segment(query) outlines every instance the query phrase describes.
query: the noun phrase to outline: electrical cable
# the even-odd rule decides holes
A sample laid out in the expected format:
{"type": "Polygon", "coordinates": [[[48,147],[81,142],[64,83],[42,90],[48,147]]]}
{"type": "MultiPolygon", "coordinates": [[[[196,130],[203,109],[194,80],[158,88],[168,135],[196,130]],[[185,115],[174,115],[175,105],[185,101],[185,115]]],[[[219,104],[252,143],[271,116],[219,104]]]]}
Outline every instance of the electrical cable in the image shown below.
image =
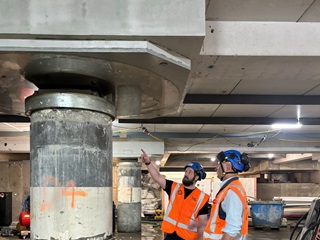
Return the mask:
{"type": "Polygon", "coordinates": [[[262,143],[267,139],[267,135],[264,135],[262,139],[261,139],[257,145],[258,145],[258,146],[262,143]]]}
{"type": "MultiPolygon", "coordinates": [[[[168,145],[175,146],[177,151],[181,152],[185,152],[189,150],[191,148],[198,145],[204,144],[220,136],[226,141],[235,145],[241,146],[241,144],[238,144],[227,139],[224,135],[230,133],[234,133],[234,134],[238,133],[240,138],[243,137],[254,135],[265,134],[260,141],[256,144],[252,143],[252,147],[259,146],[261,143],[269,141],[274,138],[282,132],[281,130],[277,129],[270,129],[266,131],[254,132],[248,132],[228,131],[224,130],[212,137],[203,141],[190,145],[186,150],[182,150],[178,149],[179,145],[159,138],[149,132],[146,128],[141,125],[141,127],[128,128],[124,128],[119,126],[113,125],[113,127],[120,128],[124,129],[118,130],[113,130],[114,133],[120,132],[128,132],[128,131],[140,129],[149,136],[156,140],[164,143],[168,145]],[[269,133],[273,133],[274,132],[276,133],[271,136],[268,136],[269,133]]],[[[320,140],[296,140],[292,139],[278,138],[279,141],[295,142],[299,143],[300,142],[309,143],[307,142],[314,143],[319,143],[320,141],[320,140]]]]}
{"type": "Polygon", "coordinates": [[[234,142],[233,142],[230,140],[222,136],[222,137],[225,141],[229,143],[237,146],[241,146],[242,145],[234,142]]]}
{"type": "MultiPolygon", "coordinates": [[[[293,236],[294,236],[296,230],[301,222],[306,219],[309,212],[309,211],[307,212],[299,219],[294,228],[290,236],[289,240],[293,240],[293,236]]],[[[297,240],[297,237],[301,234],[302,228],[301,229],[296,238],[297,240]]]]}
{"type": "MultiPolygon", "coordinates": [[[[177,151],[181,152],[185,152],[192,148],[193,147],[199,145],[204,144],[220,136],[224,139],[229,142],[231,142],[231,141],[226,139],[223,135],[225,133],[241,133],[239,132],[226,131],[224,130],[210,138],[200,142],[198,142],[189,146],[187,149],[183,150],[178,149],[179,144],[174,144],[170,142],[162,140],[149,132],[145,126],[144,128],[141,124],[141,127],[139,127],[144,133],[156,140],[172,146],[177,146],[176,149],[177,151]]],[[[245,134],[245,136],[252,135],[256,135],[264,133],[264,134],[277,131],[276,132],[272,137],[273,137],[279,134],[281,132],[278,130],[267,130],[269,131],[254,132],[250,132],[245,134]]],[[[269,140],[269,138],[267,138],[267,135],[264,135],[261,142],[263,142],[267,140],[269,140]]],[[[242,145],[233,142],[232,144],[240,146],[242,145]]]]}
{"type": "Polygon", "coordinates": [[[122,127],[114,125],[112,127],[116,128],[120,128],[122,130],[113,130],[114,134],[116,132],[122,132],[134,130],[140,129],[140,127],[136,127],[132,128],[122,127]]]}
{"type": "Polygon", "coordinates": [[[147,128],[143,127],[140,127],[140,128],[143,132],[144,133],[158,141],[162,142],[168,145],[175,145],[169,142],[167,142],[155,136],[148,131],[147,128]]]}
{"type": "Polygon", "coordinates": [[[198,145],[203,144],[207,142],[216,138],[222,134],[224,132],[221,132],[219,133],[213,137],[201,142],[193,144],[187,148],[187,149],[183,151],[178,149],[177,150],[181,152],[185,152],[189,150],[191,148],[198,145]]]}
{"type": "Polygon", "coordinates": [[[273,135],[267,139],[268,142],[271,138],[272,139],[281,133],[281,130],[280,130],[273,135]]]}
{"type": "MultiPolygon", "coordinates": [[[[318,228],[320,224],[319,222],[316,222],[312,224],[306,231],[303,235],[301,239],[303,240],[306,239],[306,238],[312,230],[316,231],[318,228]]],[[[313,236],[315,234],[312,234],[312,238],[313,236]]]]}

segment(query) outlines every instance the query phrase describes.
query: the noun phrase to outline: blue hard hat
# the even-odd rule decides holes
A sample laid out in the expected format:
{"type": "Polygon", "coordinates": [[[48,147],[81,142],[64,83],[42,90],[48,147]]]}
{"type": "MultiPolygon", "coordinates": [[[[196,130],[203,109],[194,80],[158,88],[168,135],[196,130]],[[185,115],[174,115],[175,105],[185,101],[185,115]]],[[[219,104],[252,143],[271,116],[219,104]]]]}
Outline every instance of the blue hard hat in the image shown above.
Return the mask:
{"type": "Polygon", "coordinates": [[[242,154],[238,151],[236,150],[226,150],[228,151],[221,152],[217,155],[217,159],[221,162],[226,161],[230,162],[235,169],[240,172],[244,171],[248,171],[250,167],[250,160],[247,154],[242,154]]]}
{"type": "Polygon", "coordinates": [[[196,162],[191,162],[187,164],[184,168],[185,171],[187,167],[188,167],[192,168],[195,172],[196,173],[198,174],[199,178],[199,180],[205,179],[206,178],[206,174],[204,170],[202,165],[200,163],[196,162]]]}

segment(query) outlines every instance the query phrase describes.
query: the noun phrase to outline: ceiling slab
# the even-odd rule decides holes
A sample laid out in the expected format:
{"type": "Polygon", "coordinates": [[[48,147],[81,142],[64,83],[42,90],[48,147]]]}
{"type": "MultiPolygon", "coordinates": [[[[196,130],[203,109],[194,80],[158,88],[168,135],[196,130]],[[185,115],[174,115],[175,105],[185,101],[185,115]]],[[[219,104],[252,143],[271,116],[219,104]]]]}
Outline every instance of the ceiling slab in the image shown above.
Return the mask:
{"type": "Polygon", "coordinates": [[[206,24],[206,34],[200,54],[202,55],[225,56],[319,56],[320,50],[319,46],[320,34],[320,23],[312,22],[271,22],[269,21],[261,22],[207,21],[206,24]],[[312,38],[308,37],[312,35],[312,38]]]}
{"type": "Polygon", "coordinates": [[[234,0],[210,0],[207,7],[206,20],[223,21],[291,21],[296,22],[306,11],[310,11],[310,15],[316,15],[317,8],[313,7],[314,0],[270,0],[266,1],[262,0],[244,0],[240,1],[234,0]],[[315,8],[313,11],[308,8],[315,8]]]}
{"type": "Polygon", "coordinates": [[[252,126],[250,125],[244,125],[238,126],[240,125],[235,125],[229,124],[231,125],[222,124],[220,125],[203,125],[200,131],[200,133],[236,133],[240,133],[246,130],[252,126]]]}
{"type": "Polygon", "coordinates": [[[301,118],[299,119],[308,118],[319,118],[320,116],[320,106],[318,105],[305,105],[303,106],[299,105],[293,106],[287,105],[269,115],[270,118],[301,118]]]}
{"type": "Polygon", "coordinates": [[[218,94],[274,95],[320,95],[319,87],[320,66],[320,57],[267,57],[258,56],[254,57],[244,56],[220,56],[214,61],[210,62],[213,56],[200,56],[198,60],[207,64],[198,64],[194,66],[191,73],[192,78],[191,86],[188,94],[218,94]]]}
{"type": "Polygon", "coordinates": [[[191,117],[197,115],[195,116],[204,117],[211,117],[214,112],[219,106],[219,104],[212,104],[208,105],[204,104],[184,104],[181,112],[180,117],[191,117]]]}

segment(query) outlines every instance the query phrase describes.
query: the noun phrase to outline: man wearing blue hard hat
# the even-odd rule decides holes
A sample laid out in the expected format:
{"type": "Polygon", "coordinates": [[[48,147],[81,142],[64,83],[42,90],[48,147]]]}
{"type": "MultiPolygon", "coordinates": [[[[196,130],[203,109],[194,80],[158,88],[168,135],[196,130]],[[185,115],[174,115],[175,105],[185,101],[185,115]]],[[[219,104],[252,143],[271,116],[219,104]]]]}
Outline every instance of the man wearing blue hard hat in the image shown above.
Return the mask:
{"type": "Polygon", "coordinates": [[[169,202],[161,228],[165,235],[165,239],[168,240],[175,239],[202,240],[204,229],[207,223],[208,205],[209,195],[200,190],[196,186],[196,182],[206,178],[206,174],[201,164],[195,162],[191,162],[184,167],[185,173],[181,184],[164,178],[152,163],[148,155],[141,149],[142,153],[140,158],[146,165],[151,176],[162,188],[169,196],[169,202]]]}
{"type": "Polygon", "coordinates": [[[221,152],[215,157],[218,161],[217,174],[218,178],[222,181],[220,188],[213,202],[210,215],[204,234],[204,239],[207,240],[217,239],[228,240],[234,240],[232,239],[245,240],[248,233],[248,206],[246,193],[244,188],[239,180],[238,173],[248,171],[250,167],[250,157],[245,153],[241,153],[236,150],[229,150],[227,151],[221,152]]]}

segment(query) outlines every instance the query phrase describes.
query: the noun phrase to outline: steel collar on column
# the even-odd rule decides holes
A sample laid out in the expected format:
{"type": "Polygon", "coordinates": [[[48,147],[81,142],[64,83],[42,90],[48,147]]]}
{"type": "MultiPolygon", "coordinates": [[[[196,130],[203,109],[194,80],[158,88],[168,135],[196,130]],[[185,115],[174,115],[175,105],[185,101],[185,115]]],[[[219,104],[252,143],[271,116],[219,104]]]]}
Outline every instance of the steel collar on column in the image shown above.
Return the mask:
{"type": "Polygon", "coordinates": [[[34,112],[39,110],[48,109],[61,108],[76,109],[80,109],[99,112],[109,115],[114,121],[115,115],[115,107],[112,103],[105,99],[97,96],[80,93],[74,93],[68,92],[70,93],[51,93],[35,94],[27,98],[25,102],[26,110],[26,115],[30,115],[34,112]]]}

